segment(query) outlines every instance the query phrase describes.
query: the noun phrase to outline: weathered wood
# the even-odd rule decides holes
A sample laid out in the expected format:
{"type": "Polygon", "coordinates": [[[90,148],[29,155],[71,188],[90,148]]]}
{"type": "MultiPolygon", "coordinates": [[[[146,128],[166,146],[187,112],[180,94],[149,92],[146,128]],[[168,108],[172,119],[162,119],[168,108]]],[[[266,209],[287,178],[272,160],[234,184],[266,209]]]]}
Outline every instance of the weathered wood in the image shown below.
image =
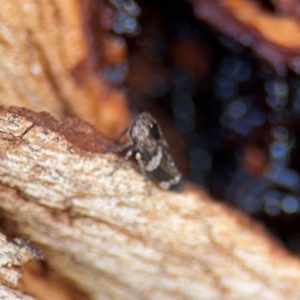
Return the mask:
{"type": "Polygon", "coordinates": [[[271,239],[262,227],[240,213],[210,199],[208,195],[200,189],[189,185],[184,193],[178,194],[161,190],[153,185],[151,197],[146,195],[146,183],[133,162],[129,162],[112,176],[108,176],[118,159],[116,155],[102,153],[110,142],[90,126],[75,119],[68,119],[60,125],[46,114],[38,114],[16,108],[8,110],[0,109],[0,208],[7,221],[13,223],[14,233],[27,235],[42,248],[48,264],[55,270],[73,281],[96,299],[291,299],[300,299],[300,261],[271,239]]]}
{"type": "Polygon", "coordinates": [[[21,270],[22,265],[28,262],[33,259],[41,258],[40,253],[34,248],[28,244],[25,240],[19,239],[14,242],[8,242],[4,235],[0,234],[0,299],[21,300],[19,299],[28,300],[33,300],[33,298],[21,292],[18,288],[18,282],[22,275],[21,270]]]}

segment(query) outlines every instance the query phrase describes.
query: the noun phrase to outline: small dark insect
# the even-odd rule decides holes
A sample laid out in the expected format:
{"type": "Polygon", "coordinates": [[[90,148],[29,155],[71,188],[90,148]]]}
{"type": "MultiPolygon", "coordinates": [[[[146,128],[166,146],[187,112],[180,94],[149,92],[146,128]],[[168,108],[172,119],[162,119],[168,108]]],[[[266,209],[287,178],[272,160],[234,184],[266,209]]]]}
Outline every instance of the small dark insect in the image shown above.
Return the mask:
{"type": "Polygon", "coordinates": [[[122,165],[126,161],[135,153],[135,157],[138,163],[141,172],[146,179],[147,179],[149,191],[150,189],[149,176],[158,183],[162,189],[170,190],[179,192],[184,189],[184,185],[181,174],[175,164],[169,151],[168,145],[164,138],[160,127],[155,118],[148,113],[145,112],[138,115],[131,124],[117,139],[118,142],[126,133],[128,139],[127,143],[109,149],[105,152],[113,152],[118,153],[127,150],[125,155],[118,163],[112,174],[118,170],[122,165]]]}

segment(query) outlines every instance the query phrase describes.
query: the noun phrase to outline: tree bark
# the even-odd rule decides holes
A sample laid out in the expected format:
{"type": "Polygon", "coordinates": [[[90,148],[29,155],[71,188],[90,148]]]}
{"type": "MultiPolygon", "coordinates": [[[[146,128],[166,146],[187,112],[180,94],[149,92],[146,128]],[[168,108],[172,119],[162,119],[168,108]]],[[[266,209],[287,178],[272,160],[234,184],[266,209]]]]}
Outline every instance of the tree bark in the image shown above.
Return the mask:
{"type": "Polygon", "coordinates": [[[33,259],[40,259],[41,257],[39,251],[30,245],[26,240],[22,239],[17,239],[11,242],[7,241],[4,235],[0,234],[0,299],[21,300],[19,299],[28,300],[33,300],[33,298],[28,295],[26,295],[19,290],[18,289],[18,282],[21,276],[21,266],[33,259]]]}
{"type": "MultiPolygon", "coordinates": [[[[95,299],[176,299],[300,299],[300,261],[270,237],[262,227],[237,211],[214,201],[202,190],[187,183],[186,192],[177,194],[161,190],[153,184],[151,196],[147,196],[147,185],[134,162],[128,162],[112,176],[109,176],[119,157],[113,154],[103,154],[111,142],[91,126],[75,118],[65,119],[60,123],[47,114],[16,108],[0,109],[0,190],[1,228],[7,234],[27,237],[42,249],[47,264],[59,274],[69,279],[95,299]]],[[[0,12],[0,73],[1,105],[7,107],[12,104],[26,107],[36,111],[45,110],[61,121],[65,115],[74,115],[93,124],[111,137],[126,126],[129,116],[124,93],[108,84],[94,62],[106,57],[107,61],[118,63],[121,55],[107,57],[111,51],[105,50],[105,45],[109,45],[109,50],[117,44],[107,29],[97,31],[98,41],[93,41],[104,54],[96,57],[88,40],[93,36],[88,18],[95,12],[91,8],[94,1],[25,1],[11,0],[2,5],[0,12]]],[[[1,261],[7,254],[0,256],[0,278],[4,287],[11,271],[1,261]]],[[[0,247],[3,252],[7,246],[4,242],[0,247]]],[[[101,22],[101,14],[108,10],[102,9],[98,17],[101,22]]]]}
{"type": "Polygon", "coordinates": [[[0,162],[0,205],[2,213],[9,225],[6,230],[27,236],[42,248],[47,262],[53,269],[74,282],[95,299],[285,299],[300,299],[300,261],[267,235],[264,229],[249,218],[234,210],[212,200],[204,191],[189,184],[184,193],[174,193],[161,190],[153,184],[151,196],[147,196],[147,186],[135,163],[128,162],[112,176],[108,176],[119,158],[115,154],[102,154],[110,142],[91,126],[76,119],[67,119],[60,124],[45,113],[38,114],[22,109],[0,110],[0,152],[2,156],[0,162]]]}

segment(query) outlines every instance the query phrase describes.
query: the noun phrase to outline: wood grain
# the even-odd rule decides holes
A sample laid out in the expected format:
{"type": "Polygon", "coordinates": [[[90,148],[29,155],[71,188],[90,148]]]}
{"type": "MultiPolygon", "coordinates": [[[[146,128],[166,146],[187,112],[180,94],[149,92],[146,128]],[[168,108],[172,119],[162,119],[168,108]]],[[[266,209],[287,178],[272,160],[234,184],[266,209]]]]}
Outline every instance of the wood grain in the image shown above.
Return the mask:
{"type": "Polygon", "coordinates": [[[289,253],[268,235],[262,227],[249,218],[230,208],[214,201],[201,189],[188,184],[185,192],[179,194],[163,191],[153,185],[151,196],[147,197],[146,183],[133,162],[129,162],[112,176],[108,176],[119,157],[112,154],[103,154],[105,148],[112,143],[91,126],[76,119],[68,119],[60,124],[46,114],[38,114],[22,109],[0,110],[0,206],[3,216],[15,226],[8,226],[14,233],[25,235],[41,247],[49,265],[60,274],[70,279],[95,299],[300,299],[300,260],[289,253]]]}
{"type": "Polygon", "coordinates": [[[19,290],[18,289],[18,284],[22,274],[21,267],[26,263],[34,259],[40,259],[41,257],[39,251],[31,246],[26,240],[18,239],[9,243],[6,238],[3,234],[0,234],[0,299],[4,299],[17,300],[21,299],[26,300],[33,300],[33,298],[19,290]]]}

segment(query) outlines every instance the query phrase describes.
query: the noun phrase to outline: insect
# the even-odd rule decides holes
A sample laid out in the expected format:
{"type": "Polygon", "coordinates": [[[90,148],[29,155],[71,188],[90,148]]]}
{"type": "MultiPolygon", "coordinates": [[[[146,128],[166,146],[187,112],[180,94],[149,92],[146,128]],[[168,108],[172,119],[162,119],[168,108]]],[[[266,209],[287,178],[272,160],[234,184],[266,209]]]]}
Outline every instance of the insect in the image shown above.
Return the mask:
{"type": "Polygon", "coordinates": [[[150,114],[145,112],[138,115],[126,129],[117,139],[118,142],[126,133],[128,141],[124,144],[109,149],[105,152],[111,152],[118,153],[126,150],[126,153],[122,159],[120,159],[111,175],[117,171],[123,164],[126,161],[134,154],[142,174],[147,180],[149,193],[150,189],[149,176],[163,189],[181,192],[184,188],[184,184],[182,179],[182,175],[179,171],[170,153],[168,144],[165,140],[160,127],[156,119],[150,114]]]}

